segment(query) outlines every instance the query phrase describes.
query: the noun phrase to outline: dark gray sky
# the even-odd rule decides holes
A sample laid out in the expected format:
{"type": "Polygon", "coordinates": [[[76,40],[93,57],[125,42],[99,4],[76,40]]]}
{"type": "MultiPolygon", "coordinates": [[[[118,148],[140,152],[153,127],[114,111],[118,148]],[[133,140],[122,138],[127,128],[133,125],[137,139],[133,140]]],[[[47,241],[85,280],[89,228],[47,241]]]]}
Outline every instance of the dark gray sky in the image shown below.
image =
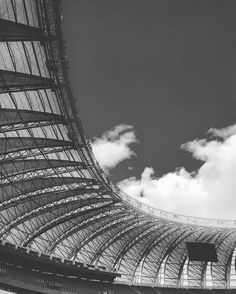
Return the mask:
{"type": "Polygon", "coordinates": [[[70,64],[70,74],[71,84],[74,89],[78,107],[88,137],[99,136],[105,131],[118,124],[124,123],[133,125],[140,143],[132,147],[139,156],[121,164],[112,172],[113,180],[118,180],[134,175],[140,175],[145,166],[151,166],[161,175],[183,165],[190,171],[200,164],[193,160],[190,154],[179,149],[181,144],[194,139],[204,137],[210,127],[223,127],[234,123],[236,119],[236,40],[235,36],[236,24],[236,0],[222,0],[83,0],[64,1],[63,11],[64,19],[64,35],[67,45],[67,51],[70,64]],[[134,170],[128,171],[127,166],[134,166],[134,170]]]}

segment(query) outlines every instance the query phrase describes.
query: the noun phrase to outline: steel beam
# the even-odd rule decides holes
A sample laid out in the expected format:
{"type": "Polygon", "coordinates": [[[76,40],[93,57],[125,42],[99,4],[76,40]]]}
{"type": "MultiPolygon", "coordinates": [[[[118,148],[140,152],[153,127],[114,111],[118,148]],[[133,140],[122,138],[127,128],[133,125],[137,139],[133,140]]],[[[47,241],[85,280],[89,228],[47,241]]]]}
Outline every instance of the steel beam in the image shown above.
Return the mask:
{"type": "Polygon", "coordinates": [[[50,147],[53,148],[65,146],[71,146],[73,145],[71,141],[59,140],[55,139],[43,138],[21,137],[6,137],[4,138],[0,138],[0,155],[3,154],[11,153],[12,152],[16,152],[33,149],[48,148],[50,147]]]}
{"type": "Polygon", "coordinates": [[[69,213],[64,214],[59,217],[54,218],[49,222],[42,226],[36,230],[29,236],[25,239],[23,246],[28,246],[34,239],[38,237],[42,234],[51,229],[61,224],[61,223],[69,221],[79,216],[82,216],[91,212],[95,212],[99,210],[101,207],[104,208],[111,207],[111,203],[107,202],[104,202],[104,205],[101,205],[101,204],[96,207],[90,207],[83,211],[80,211],[74,210],[69,213]]]}
{"type": "Polygon", "coordinates": [[[18,91],[25,91],[50,88],[54,89],[55,86],[53,81],[51,79],[34,75],[19,72],[3,70],[0,70],[0,93],[6,93],[18,91]]]}
{"type": "Polygon", "coordinates": [[[38,171],[47,169],[52,168],[71,167],[86,168],[86,166],[83,162],[71,161],[67,160],[45,159],[29,159],[27,160],[22,160],[6,162],[1,164],[1,168],[2,176],[7,177],[18,175],[22,173],[27,173],[31,171],[38,171]]]}
{"type": "Polygon", "coordinates": [[[22,181],[18,183],[10,183],[2,185],[0,185],[1,193],[1,199],[7,200],[27,193],[32,192],[40,191],[41,189],[50,188],[56,187],[62,185],[69,185],[74,184],[78,186],[78,188],[83,188],[81,187],[89,186],[88,187],[93,184],[96,183],[94,179],[78,178],[68,177],[47,177],[45,178],[39,178],[27,180],[22,181]]]}
{"type": "MultiPolygon", "coordinates": [[[[23,41],[35,41],[40,40],[38,41],[45,39],[46,37],[44,33],[41,29],[30,26],[12,21],[0,18],[0,42],[4,42],[23,41]]],[[[52,36],[49,37],[52,38],[52,36]]]]}
{"type": "MultiPolygon", "coordinates": [[[[92,226],[94,222],[101,222],[101,220],[107,220],[111,226],[114,219],[114,217],[117,222],[119,218],[123,218],[125,213],[123,211],[123,216],[121,213],[122,210],[119,208],[114,209],[116,208],[111,209],[111,207],[107,207],[106,209],[102,208],[101,207],[100,211],[96,211],[96,216],[92,213],[87,215],[85,219],[82,223],[78,223],[74,224],[68,229],[63,233],[59,235],[57,239],[52,243],[51,247],[48,252],[53,252],[57,245],[77,232],[83,228],[90,226],[92,226]]],[[[108,229],[112,229],[110,225],[108,229]]],[[[103,224],[103,229],[105,230],[104,226],[103,224]]],[[[93,238],[96,238],[95,234],[93,238]]]]}
{"type": "Polygon", "coordinates": [[[10,126],[23,123],[25,124],[29,123],[44,122],[49,121],[47,122],[56,123],[60,123],[64,124],[66,123],[66,119],[61,115],[46,112],[27,110],[18,109],[4,108],[0,108],[0,127],[9,126],[10,126]]]}
{"type": "MultiPolygon", "coordinates": [[[[80,211],[82,214],[84,211],[83,207],[87,207],[95,205],[98,203],[107,203],[107,199],[96,199],[92,198],[82,202],[81,199],[76,198],[70,201],[62,200],[48,203],[48,204],[40,206],[40,202],[38,207],[33,209],[29,212],[26,211],[26,212],[20,215],[19,216],[18,214],[16,218],[11,219],[11,221],[1,229],[0,233],[0,237],[4,236],[3,235],[14,227],[16,227],[25,222],[40,215],[42,216],[45,214],[50,213],[51,219],[47,218],[40,218],[45,220],[44,224],[42,221],[38,224],[40,228],[45,224],[52,220],[56,217],[58,216],[58,212],[62,216],[74,211],[80,211]],[[55,211],[55,213],[51,212],[55,211]]],[[[36,228],[34,224],[34,233],[36,230],[36,228]]]]}
{"type": "Polygon", "coordinates": [[[85,188],[66,189],[56,190],[50,189],[53,191],[48,191],[48,189],[40,190],[39,193],[28,193],[7,199],[6,200],[1,202],[0,205],[0,212],[7,209],[11,207],[16,207],[17,205],[21,205],[25,203],[29,203],[30,204],[35,202],[36,201],[41,201],[43,204],[47,201],[52,202],[56,200],[67,199],[65,198],[74,197],[79,197],[83,200],[83,195],[88,194],[93,194],[97,192],[95,189],[90,189],[85,187],[85,188]]]}

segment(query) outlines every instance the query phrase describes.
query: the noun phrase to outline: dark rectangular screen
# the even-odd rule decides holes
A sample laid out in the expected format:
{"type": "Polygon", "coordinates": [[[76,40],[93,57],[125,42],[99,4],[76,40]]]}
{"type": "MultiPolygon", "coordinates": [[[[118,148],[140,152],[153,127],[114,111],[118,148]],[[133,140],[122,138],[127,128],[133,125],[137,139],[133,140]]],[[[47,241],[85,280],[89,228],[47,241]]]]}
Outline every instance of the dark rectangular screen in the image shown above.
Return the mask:
{"type": "Polygon", "coordinates": [[[216,245],[211,243],[193,242],[186,242],[187,249],[188,253],[189,260],[191,261],[216,262],[218,261],[217,254],[215,246],[216,245]]]}

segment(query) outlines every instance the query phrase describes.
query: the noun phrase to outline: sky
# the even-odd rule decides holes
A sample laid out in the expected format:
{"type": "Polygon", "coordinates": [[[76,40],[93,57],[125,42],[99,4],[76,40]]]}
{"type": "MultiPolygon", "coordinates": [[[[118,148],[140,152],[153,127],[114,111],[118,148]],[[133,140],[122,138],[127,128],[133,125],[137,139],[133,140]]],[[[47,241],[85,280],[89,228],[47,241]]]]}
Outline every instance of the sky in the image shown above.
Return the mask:
{"type": "Polygon", "coordinates": [[[236,157],[234,153],[236,142],[236,114],[236,41],[235,37],[236,19],[236,0],[222,0],[127,0],[72,0],[63,2],[63,27],[70,67],[69,71],[71,83],[77,103],[77,108],[82,119],[87,137],[91,140],[95,155],[112,180],[128,193],[142,201],[159,208],[183,214],[206,217],[236,219],[236,198],[233,193],[236,189],[236,157]]]}

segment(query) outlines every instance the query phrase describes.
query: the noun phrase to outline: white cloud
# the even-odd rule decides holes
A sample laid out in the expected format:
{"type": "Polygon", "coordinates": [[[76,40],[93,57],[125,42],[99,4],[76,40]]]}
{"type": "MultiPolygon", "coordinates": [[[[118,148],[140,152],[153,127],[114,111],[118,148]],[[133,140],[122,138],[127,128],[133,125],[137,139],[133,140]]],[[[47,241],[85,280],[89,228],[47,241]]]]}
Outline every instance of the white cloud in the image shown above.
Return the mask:
{"type": "Polygon", "coordinates": [[[136,154],[130,149],[130,144],[138,142],[132,126],[124,124],[116,126],[112,129],[104,133],[101,138],[94,138],[91,144],[92,144],[93,151],[96,158],[102,167],[107,171],[113,168],[125,159],[129,159],[136,154]]]}
{"type": "Polygon", "coordinates": [[[233,125],[232,125],[222,129],[211,128],[208,132],[213,134],[213,136],[225,139],[226,138],[236,134],[236,124],[235,124],[233,125]]]}
{"type": "MultiPolygon", "coordinates": [[[[217,129],[213,128],[209,130],[210,135],[210,139],[197,139],[182,145],[181,148],[191,153],[193,157],[204,162],[198,170],[193,172],[189,172],[183,167],[173,172],[170,172],[158,178],[155,175],[155,171],[150,167],[145,168],[140,178],[134,177],[122,180],[118,184],[120,188],[130,195],[152,206],[173,212],[189,215],[216,218],[221,218],[236,219],[236,124],[222,129],[217,129]]],[[[103,168],[107,171],[112,169],[124,160],[129,159],[136,154],[131,150],[130,145],[137,142],[133,127],[125,124],[117,126],[103,134],[101,138],[94,138],[92,145],[95,156],[103,168]]]]}
{"type": "Polygon", "coordinates": [[[189,215],[206,217],[236,219],[236,124],[223,129],[212,129],[209,131],[212,135],[210,140],[201,139],[189,142],[181,146],[184,149],[203,162],[202,166],[197,171],[190,173],[183,168],[177,170],[164,175],[156,179],[154,170],[149,167],[145,168],[140,178],[133,177],[124,180],[118,183],[119,187],[132,196],[137,197],[142,201],[158,208],[189,215]]]}

